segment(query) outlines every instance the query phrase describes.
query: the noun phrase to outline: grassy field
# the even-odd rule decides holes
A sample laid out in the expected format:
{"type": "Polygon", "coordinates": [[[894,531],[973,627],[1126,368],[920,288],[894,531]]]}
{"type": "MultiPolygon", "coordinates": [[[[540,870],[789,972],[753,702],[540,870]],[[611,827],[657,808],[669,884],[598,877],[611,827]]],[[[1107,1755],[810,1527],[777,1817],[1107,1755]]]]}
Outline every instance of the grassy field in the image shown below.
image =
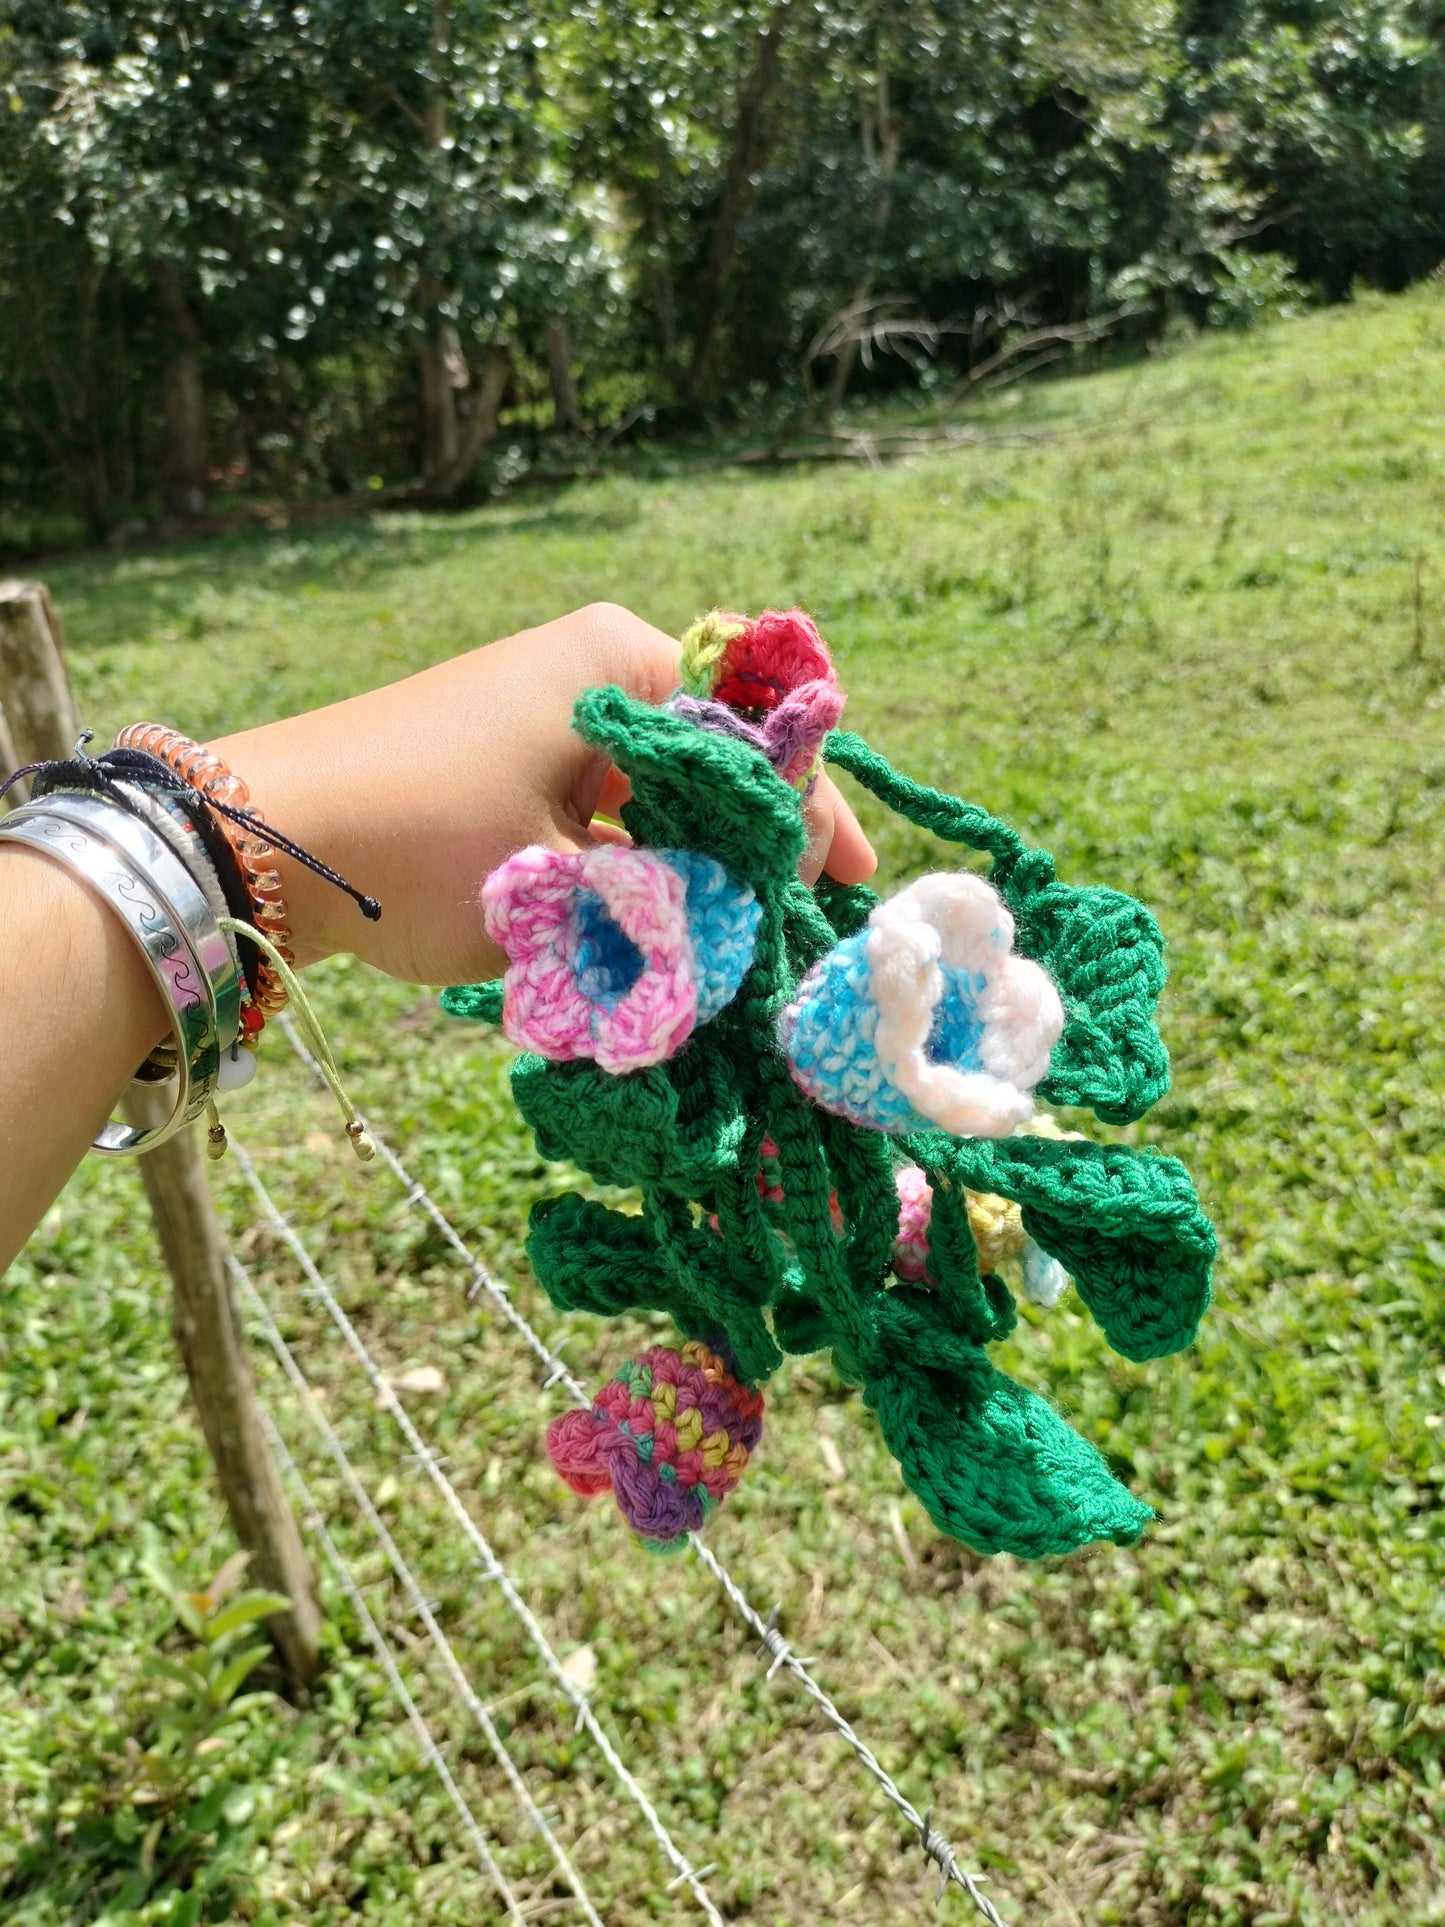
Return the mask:
{"type": "MultiPolygon", "coordinates": [[[[913,1795],[992,1880],[1010,1920],[1164,1927],[1445,1921],[1445,991],[1440,968],[1445,800],[1445,288],[1438,284],[995,401],[985,444],[895,468],[604,481],[458,516],[383,519],[53,568],[83,707],[98,730],[158,712],[199,736],[367,686],[585,600],[615,598],[675,631],[709,603],[809,605],[836,647],[856,726],[908,771],[978,799],[1055,852],[1065,877],[1131,889],[1153,904],[1169,939],[1175,1091],[1136,1133],[1187,1160],[1222,1233],[1216,1304],[1192,1352],[1141,1368],[1112,1357],[1074,1299],[1025,1319],[1001,1363],[1063,1408],[1160,1514],[1144,1543],[1039,1565],[977,1558],[932,1533],[860,1405],[821,1359],[791,1361],[773,1387],[762,1453],[710,1537],[913,1795]]],[[[187,1645],[139,1568],[149,1545],[199,1583],[232,1549],[167,1333],[166,1299],[133,1172],[92,1167],[74,1180],[0,1297],[0,1915],[9,1923],[476,1923],[496,1907],[340,1593],[327,1584],[329,1664],[311,1703],[253,1706],[229,1747],[202,1756],[160,1837],[126,1790],[169,1717],[145,1656],[187,1645]]],[[[574,1502],[545,1464],[540,1433],[555,1404],[499,1321],[466,1302],[463,1271],[383,1172],[362,1177],[280,1042],[229,1117],[385,1367],[439,1366],[446,1390],[407,1398],[563,1653],[591,1648],[604,1716],[727,1916],[755,1923],[929,1919],[932,1887],[916,1844],[784,1679],[771,1681],[703,1570],[639,1553],[611,1511],[574,1502]]],[[[694,1917],[435,1504],[230,1162],[216,1188],[236,1244],[315,1379],[611,1923],[694,1917]]],[[[527,1205],[577,1177],[539,1163],[508,1102],[505,1051],[437,1014],[434,997],[340,964],[318,973],[320,1006],[361,1099],[585,1381],[605,1375],[647,1332],[551,1314],[520,1256],[527,1205]]],[[[550,1919],[548,1871],[272,1370],[257,1369],[519,1890],[550,1919]]],[[[865,812],[893,881],[937,861],[924,836],[865,812]]]]}

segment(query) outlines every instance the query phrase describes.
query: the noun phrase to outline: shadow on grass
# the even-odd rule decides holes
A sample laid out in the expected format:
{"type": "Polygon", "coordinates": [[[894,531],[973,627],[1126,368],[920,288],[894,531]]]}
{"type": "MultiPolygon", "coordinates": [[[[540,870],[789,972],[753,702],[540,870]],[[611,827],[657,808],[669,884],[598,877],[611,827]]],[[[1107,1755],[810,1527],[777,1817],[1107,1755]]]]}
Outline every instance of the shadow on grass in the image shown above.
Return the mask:
{"type": "Polygon", "coordinates": [[[370,513],[361,507],[347,519],[275,529],[250,528],[146,547],[100,560],[93,553],[41,567],[63,610],[94,595],[94,602],[68,639],[76,654],[99,654],[169,622],[196,638],[205,631],[204,603],[217,594],[246,584],[295,593],[369,589],[399,570],[415,570],[504,538],[531,534],[560,538],[619,533],[635,523],[641,511],[632,500],[612,501],[585,508],[567,503],[560,491],[532,490],[501,503],[454,511],[391,509],[370,513]]]}

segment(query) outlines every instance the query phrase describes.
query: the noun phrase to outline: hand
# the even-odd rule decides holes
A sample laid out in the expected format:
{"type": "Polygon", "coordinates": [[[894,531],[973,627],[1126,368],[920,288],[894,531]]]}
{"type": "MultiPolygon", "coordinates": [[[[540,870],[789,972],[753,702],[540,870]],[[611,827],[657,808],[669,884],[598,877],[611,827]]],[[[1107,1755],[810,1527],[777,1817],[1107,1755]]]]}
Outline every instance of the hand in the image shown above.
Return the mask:
{"type": "MultiPolygon", "coordinates": [[[[293,862],[281,860],[297,959],[303,965],[345,949],[401,979],[429,985],[465,982],[500,975],[506,961],[484,933],[478,901],[481,879],[509,853],[534,842],[569,851],[612,834],[594,815],[614,815],[628,794],[624,778],[570,729],[573,703],[585,689],[610,682],[647,703],[662,703],[678,684],[679,644],[621,607],[599,603],[348,701],[225,739],[213,748],[248,784],[256,811],[385,906],[382,920],[371,924],[346,897],[293,862]]],[[[861,882],[872,874],[877,861],[848,805],[825,775],[809,799],[809,848],[800,872],[811,883],[825,870],[840,882],[861,882]]]]}

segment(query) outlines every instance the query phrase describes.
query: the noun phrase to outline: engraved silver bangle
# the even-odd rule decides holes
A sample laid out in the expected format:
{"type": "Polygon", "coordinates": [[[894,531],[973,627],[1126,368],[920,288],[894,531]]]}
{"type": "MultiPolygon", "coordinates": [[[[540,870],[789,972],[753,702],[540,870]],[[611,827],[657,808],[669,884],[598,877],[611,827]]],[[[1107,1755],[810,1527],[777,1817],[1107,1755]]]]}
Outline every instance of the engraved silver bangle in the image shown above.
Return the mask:
{"type": "MultiPolygon", "coordinates": [[[[182,799],[165,793],[153,794],[136,783],[122,780],[116,786],[131,799],[136,812],[171,848],[204,892],[219,928],[230,912],[209,854],[182,799]]],[[[168,1039],[152,1053],[138,1075],[141,1081],[152,1083],[174,1074],[178,1052],[173,1041],[168,1039]]],[[[220,1089],[227,1089],[228,1063],[237,1061],[239,1026],[230,1032],[224,1023],[218,1023],[221,1048],[220,1089]]],[[[239,951],[234,935],[222,931],[237,974],[238,992],[242,981],[239,951]]],[[[248,1068],[254,1071],[254,1058],[248,1059],[248,1068]]]]}
{"type": "Polygon", "coordinates": [[[0,821],[0,840],[16,841],[50,856],[96,892],[118,914],[160,987],[170,1012],[179,1068],[172,1112],[163,1125],[148,1131],[111,1120],[94,1142],[101,1154],[129,1154],[155,1148],[203,1113],[215,1094],[222,1036],[229,1042],[238,1024],[240,985],[233,958],[202,889],[173,849],[144,824],[113,804],[82,793],[57,792],[22,806],[0,821]]]}
{"type": "MultiPolygon", "coordinates": [[[[216,1095],[221,1053],[234,1041],[240,1026],[241,980],[235,947],[221,931],[207,892],[176,847],[139,818],[92,794],[62,790],[48,793],[44,802],[113,845],[145,875],[168,910],[188,949],[210,1016],[210,1033],[191,1055],[199,1016],[190,1017],[190,1032],[178,1040],[177,1059],[186,1051],[192,1092],[178,1122],[169,1120],[156,1133],[117,1123],[105,1127],[94,1148],[103,1152],[128,1154],[149,1148],[200,1115],[216,1095]]],[[[162,962],[163,972],[179,966],[162,962]]],[[[198,844],[197,863],[205,861],[198,844]]]]}
{"type": "MultiPolygon", "coordinates": [[[[92,793],[56,790],[47,793],[43,803],[108,841],[144,873],[168,908],[198,965],[220,1046],[230,1044],[240,1026],[241,978],[234,944],[221,930],[207,890],[179,849],[142,820],[92,793]]],[[[203,859],[198,841],[196,863],[203,859]]]]}

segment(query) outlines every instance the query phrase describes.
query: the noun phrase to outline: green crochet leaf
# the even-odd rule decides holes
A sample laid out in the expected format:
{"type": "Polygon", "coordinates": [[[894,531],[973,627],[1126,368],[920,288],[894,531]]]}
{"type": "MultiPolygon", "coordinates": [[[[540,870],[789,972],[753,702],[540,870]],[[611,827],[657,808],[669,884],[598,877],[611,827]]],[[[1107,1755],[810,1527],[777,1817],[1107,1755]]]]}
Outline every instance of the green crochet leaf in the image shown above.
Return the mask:
{"type": "Polygon", "coordinates": [[[442,1008],[448,1015],[500,1024],[503,1010],[503,982],[499,979],[472,984],[451,987],[441,991],[440,1002],[442,1008]]]}
{"type": "Polygon", "coordinates": [[[822,1307],[800,1284],[790,1283],[774,1306],[774,1332],[789,1351],[810,1351],[832,1341],[839,1370],[858,1381],[907,1482],[939,1529],[984,1554],[1005,1551],[1027,1559],[1069,1552],[1097,1538],[1133,1544],[1153,1515],[1114,1478],[1096,1449],[1069,1427],[1046,1402],[995,1369],[985,1350],[955,1327],[936,1294],[899,1285],[875,1299],[868,1358],[851,1356],[822,1307]]]}
{"type": "Polygon", "coordinates": [[[937,1528],[985,1555],[1004,1551],[1028,1559],[1067,1553],[1098,1538],[1134,1544],[1154,1514],[1113,1477],[1098,1452],[1059,1418],[1047,1403],[995,1369],[982,1349],[974,1351],[967,1370],[942,1377],[908,1366],[894,1368],[864,1385],[863,1399],[876,1412],[881,1429],[910,1489],[919,1497],[937,1528]]]}
{"type": "Polygon", "coordinates": [[[637,1218],[619,1213],[571,1193],[533,1207],[527,1244],[528,1257],[551,1302],[560,1310],[579,1310],[611,1317],[634,1311],[661,1311],[669,1315],[684,1335],[714,1345],[723,1337],[733,1353],[739,1375],[750,1384],[765,1381],[782,1361],[757,1305],[743,1304],[727,1291],[718,1271],[723,1249],[715,1234],[695,1232],[681,1242],[665,1234],[665,1220],[648,1211],[637,1218]],[[715,1251],[706,1252],[700,1242],[710,1234],[715,1251]]]}
{"type": "Polygon", "coordinates": [[[671,1266],[678,1290],[696,1305],[707,1326],[703,1336],[712,1343],[721,1335],[732,1352],[737,1375],[750,1386],[764,1383],[783,1361],[763,1314],[781,1276],[783,1266],[765,1257],[749,1266],[747,1251],[735,1247],[710,1225],[694,1225],[689,1205],[677,1197],[654,1190],[647,1195],[648,1211],[655,1225],[664,1263],[671,1266]]]}
{"type": "Polygon", "coordinates": [[[531,1211],[526,1251],[535,1273],[556,1309],[612,1316],[638,1311],[666,1311],[690,1337],[704,1337],[702,1323],[665,1263],[652,1228],[644,1218],[624,1215],[571,1192],[536,1204],[531,1211]]]}
{"type": "Polygon", "coordinates": [[[1102,886],[1075,887],[1056,882],[1011,905],[1015,912],[1019,951],[1043,962],[1058,986],[1065,1005],[1066,1029],[1053,1053],[1049,1072],[1038,1093],[1048,1103],[1091,1108],[1104,1122],[1127,1124],[1145,1113],[1169,1088],[1169,1058],[1154,1015],[1166,977],[1163,938],[1153,914],[1133,897],[1102,886]]]}
{"type": "Polygon", "coordinates": [[[897,814],[946,840],[984,851],[992,858],[991,879],[1015,915],[1020,951],[1045,965],[1058,987],[1065,1006],[1066,1024],[1040,1092],[1045,1101],[1089,1107],[1106,1122],[1127,1123],[1144,1114],[1169,1088],[1168,1058],[1154,1015],[1165,978],[1162,936],[1151,913],[1134,899],[1101,887],[1078,888],[1059,882],[1049,853],[1027,847],[1017,833],[983,809],[917,783],[898,772],[855,734],[834,730],[825,744],[828,759],[846,770],[897,814]]]}
{"type": "Polygon", "coordinates": [[[556,1064],[529,1053],[518,1058],[511,1073],[513,1095],[545,1158],[574,1163],[603,1185],[636,1186],[659,1182],[693,1194],[708,1189],[721,1173],[736,1166],[747,1131],[747,1120],[736,1091],[726,1081],[705,1076],[702,1035],[695,1039],[697,1077],[682,1074],[682,1060],[618,1076],[602,1071],[591,1060],[556,1064]]]}
{"type": "Polygon", "coordinates": [[[832,1341],[832,1324],[822,1303],[807,1289],[801,1269],[793,1268],[790,1272],[790,1280],[780,1291],[773,1304],[773,1329],[776,1340],[787,1353],[806,1355],[827,1349],[832,1341]]]}
{"type": "Polygon", "coordinates": [[[1218,1245],[1214,1229],[1201,1209],[1186,1168],[1173,1158],[1082,1140],[1022,1137],[999,1140],[951,1140],[940,1132],[909,1139],[910,1148],[933,1180],[1014,1199],[1022,1206],[1025,1230],[1073,1275],[1078,1292],[1115,1351],[1137,1362],[1172,1354],[1191,1343],[1211,1298],[1210,1273],[1218,1245]]]}
{"type": "Polygon", "coordinates": [[[656,848],[681,847],[713,857],[760,894],[791,879],[803,854],[806,838],[800,795],[780,779],[760,752],[737,740],[707,732],[682,719],[635,701],[614,686],[584,693],[574,709],[574,725],[585,741],[611,758],[630,780],[633,798],[623,809],[623,822],[638,842],[656,848]]]}

